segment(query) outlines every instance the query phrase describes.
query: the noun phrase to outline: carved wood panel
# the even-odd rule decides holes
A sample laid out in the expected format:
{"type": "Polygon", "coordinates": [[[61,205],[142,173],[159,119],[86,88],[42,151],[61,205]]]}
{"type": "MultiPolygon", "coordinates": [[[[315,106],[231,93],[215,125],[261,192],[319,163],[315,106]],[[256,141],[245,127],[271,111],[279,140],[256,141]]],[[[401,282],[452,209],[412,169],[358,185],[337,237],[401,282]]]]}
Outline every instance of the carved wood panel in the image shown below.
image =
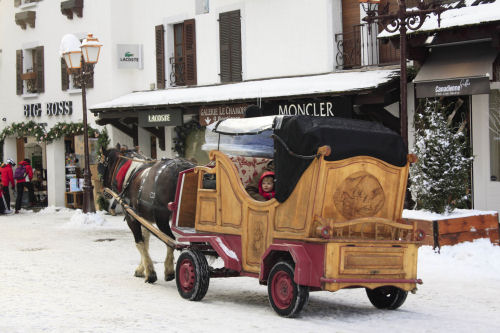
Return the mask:
{"type": "Polygon", "coordinates": [[[224,166],[220,166],[219,171],[217,177],[221,178],[220,179],[220,183],[221,203],[222,207],[221,212],[221,226],[226,227],[240,228],[242,220],[242,203],[239,197],[236,194],[235,187],[237,185],[232,183],[228,172],[224,166]]]}
{"type": "Polygon", "coordinates": [[[246,227],[246,232],[244,235],[244,263],[246,267],[245,269],[258,272],[260,268],[260,259],[267,247],[267,233],[270,215],[268,210],[263,211],[248,209],[248,217],[246,227]]]}

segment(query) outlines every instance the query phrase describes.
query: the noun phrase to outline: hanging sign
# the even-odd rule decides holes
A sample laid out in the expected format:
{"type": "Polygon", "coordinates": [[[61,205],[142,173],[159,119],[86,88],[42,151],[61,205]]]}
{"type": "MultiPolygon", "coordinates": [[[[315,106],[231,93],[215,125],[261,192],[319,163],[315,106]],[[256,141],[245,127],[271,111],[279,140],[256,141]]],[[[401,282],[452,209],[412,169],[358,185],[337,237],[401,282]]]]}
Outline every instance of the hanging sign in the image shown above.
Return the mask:
{"type": "Polygon", "coordinates": [[[168,126],[177,126],[182,125],[182,110],[154,110],[150,111],[144,110],[139,112],[139,127],[154,127],[161,126],[159,127],[168,126]]]}
{"type": "Polygon", "coordinates": [[[244,118],[245,114],[248,104],[236,104],[234,105],[225,105],[205,106],[201,106],[199,112],[199,121],[202,126],[206,126],[219,120],[230,118],[244,118]]]}

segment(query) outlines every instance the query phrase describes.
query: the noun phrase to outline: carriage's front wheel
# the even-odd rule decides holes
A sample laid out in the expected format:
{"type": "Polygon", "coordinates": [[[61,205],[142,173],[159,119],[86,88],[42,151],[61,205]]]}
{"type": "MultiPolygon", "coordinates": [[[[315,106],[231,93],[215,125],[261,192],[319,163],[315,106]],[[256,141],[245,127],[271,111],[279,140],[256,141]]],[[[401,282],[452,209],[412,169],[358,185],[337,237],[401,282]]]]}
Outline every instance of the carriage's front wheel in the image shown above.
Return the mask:
{"type": "Polygon", "coordinates": [[[289,262],[282,261],[274,265],[270,272],[268,282],[268,295],[270,303],[273,308],[280,316],[287,317],[296,317],[307,303],[309,296],[309,288],[306,286],[297,285],[294,281],[294,268],[289,262]]]}
{"type": "Polygon", "coordinates": [[[367,296],[372,304],[376,307],[380,309],[388,309],[393,310],[399,308],[405,301],[407,297],[408,292],[396,287],[388,286],[372,289],[366,289],[367,296]]]}
{"type": "Polygon", "coordinates": [[[180,296],[188,300],[197,301],[201,300],[207,293],[209,285],[209,273],[208,264],[204,255],[199,251],[195,249],[189,249],[182,252],[178,259],[176,266],[176,284],[180,296]]]}

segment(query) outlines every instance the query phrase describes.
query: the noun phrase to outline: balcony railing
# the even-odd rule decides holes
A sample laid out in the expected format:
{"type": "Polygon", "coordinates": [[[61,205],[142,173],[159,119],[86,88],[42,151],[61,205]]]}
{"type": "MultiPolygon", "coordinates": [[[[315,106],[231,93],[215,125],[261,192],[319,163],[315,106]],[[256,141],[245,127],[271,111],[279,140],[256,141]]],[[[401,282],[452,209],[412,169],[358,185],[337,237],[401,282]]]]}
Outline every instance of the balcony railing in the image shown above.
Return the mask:
{"type": "Polygon", "coordinates": [[[28,93],[35,93],[37,92],[37,88],[36,81],[37,77],[36,73],[32,69],[28,69],[25,73],[21,73],[21,75],[20,75],[22,80],[26,81],[26,88],[28,93]]]}
{"type": "Polygon", "coordinates": [[[170,85],[173,86],[182,86],[186,85],[185,80],[185,65],[184,58],[179,58],[171,57],[169,59],[171,66],[170,81],[170,85]]]}
{"type": "Polygon", "coordinates": [[[336,59],[337,69],[344,69],[357,68],[366,66],[395,64],[399,62],[399,51],[394,48],[390,42],[380,42],[377,38],[378,27],[376,23],[369,25],[365,23],[353,26],[351,31],[345,31],[344,33],[335,35],[335,41],[337,45],[337,52],[336,59]]]}

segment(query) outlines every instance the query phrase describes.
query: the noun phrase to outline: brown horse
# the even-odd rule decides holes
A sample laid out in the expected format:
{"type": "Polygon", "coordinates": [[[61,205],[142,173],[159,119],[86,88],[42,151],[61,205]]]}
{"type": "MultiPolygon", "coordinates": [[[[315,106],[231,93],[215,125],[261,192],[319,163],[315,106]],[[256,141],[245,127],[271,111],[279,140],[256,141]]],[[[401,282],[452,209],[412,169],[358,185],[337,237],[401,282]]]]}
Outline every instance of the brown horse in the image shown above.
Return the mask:
{"type": "MultiPolygon", "coordinates": [[[[179,158],[171,159],[162,159],[157,162],[130,150],[122,151],[118,148],[103,151],[104,160],[98,166],[99,172],[102,176],[104,186],[119,194],[136,213],[147,220],[155,223],[162,232],[175,239],[170,228],[169,221],[171,214],[167,207],[168,203],[174,201],[179,172],[195,167],[194,163],[179,158]]],[[[148,250],[150,232],[146,229],[135,219],[125,212],[126,221],[133,234],[137,248],[141,256],[141,261],[135,272],[135,276],[145,278],[145,282],[153,283],[158,279],[148,250]]],[[[169,281],[175,278],[173,249],[167,245],[167,253],[165,261],[165,280],[169,281]]]]}

